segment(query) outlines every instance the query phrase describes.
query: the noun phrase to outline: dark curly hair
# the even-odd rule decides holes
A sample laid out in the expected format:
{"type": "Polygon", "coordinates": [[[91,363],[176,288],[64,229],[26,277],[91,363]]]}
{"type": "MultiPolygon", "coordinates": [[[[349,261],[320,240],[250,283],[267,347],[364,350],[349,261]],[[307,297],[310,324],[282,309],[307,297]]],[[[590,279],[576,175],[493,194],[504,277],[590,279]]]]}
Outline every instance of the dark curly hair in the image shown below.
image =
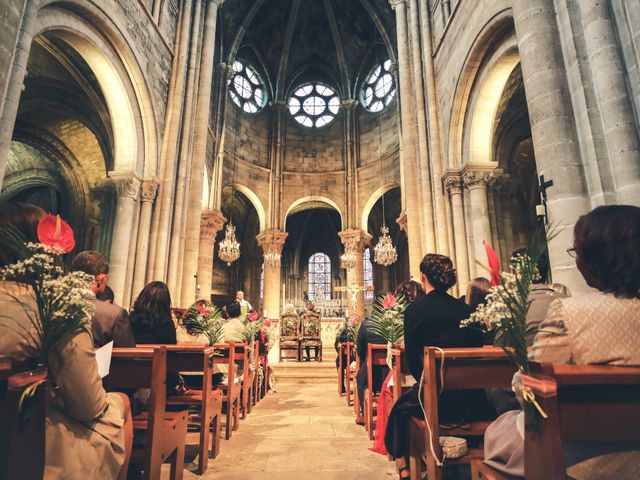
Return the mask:
{"type": "Polygon", "coordinates": [[[457,281],[456,271],[450,258],[446,256],[438,254],[426,254],[420,264],[420,270],[426,277],[435,290],[441,291],[445,291],[455,285],[457,281]]]}
{"type": "MultiPolygon", "coordinates": [[[[7,202],[0,204],[0,229],[12,227],[25,237],[28,242],[38,242],[37,229],[38,224],[42,217],[46,215],[45,211],[36,205],[19,202],[7,202]]],[[[13,252],[8,249],[2,248],[0,251],[0,267],[5,267],[18,261],[18,256],[13,252]]]]}
{"type": "Polygon", "coordinates": [[[640,208],[627,205],[611,205],[598,207],[591,212],[580,217],[574,228],[574,249],[576,253],[576,264],[588,285],[601,291],[613,294],[618,297],[629,298],[640,298],[640,208]]]}
{"type": "Polygon", "coordinates": [[[150,330],[165,323],[172,323],[171,312],[171,299],[169,290],[166,284],[160,281],[153,281],[144,287],[135,301],[130,319],[131,325],[142,330],[150,330]]]}
{"type": "Polygon", "coordinates": [[[407,302],[413,302],[425,296],[425,293],[422,285],[414,280],[410,280],[399,284],[396,288],[394,292],[394,296],[403,296],[407,302]]]}

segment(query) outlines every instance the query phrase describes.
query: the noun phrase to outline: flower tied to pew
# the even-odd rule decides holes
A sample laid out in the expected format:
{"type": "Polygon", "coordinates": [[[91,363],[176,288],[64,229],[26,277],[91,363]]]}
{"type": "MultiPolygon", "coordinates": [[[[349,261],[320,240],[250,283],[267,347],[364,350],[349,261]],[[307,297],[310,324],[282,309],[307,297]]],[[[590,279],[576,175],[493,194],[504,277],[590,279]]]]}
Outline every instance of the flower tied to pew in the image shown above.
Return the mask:
{"type": "MultiPolygon", "coordinates": [[[[18,297],[7,292],[10,298],[22,307],[29,321],[27,325],[13,331],[21,336],[27,346],[29,356],[44,367],[48,367],[51,361],[59,361],[59,355],[55,354],[61,346],[62,339],[85,330],[90,333],[93,308],[90,298],[93,277],[82,272],[65,272],[61,256],[73,250],[75,243],[73,232],[70,226],[58,216],[46,215],[40,221],[37,227],[37,232],[40,243],[28,243],[24,235],[12,226],[0,227],[0,248],[12,253],[17,260],[0,270],[0,279],[14,282],[28,287],[34,302],[27,304],[18,297]]],[[[29,396],[35,393],[34,389],[25,391],[25,395],[29,396]]],[[[0,326],[11,328],[7,325],[0,321],[0,326]]]]}
{"type": "Polygon", "coordinates": [[[190,307],[185,314],[183,318],[183,323],[189,333],[196,334],[204,334],[211,346],[221,341],[224,335],[223,328],[224,321],[222,317],[222,312],[214,305],[209,302],[203,301],[199,301],[190,307]]]}
{"type": "Polygon", "coordinates": [[[403,296],[394,297],[390,292],[383,296],[379,296],[374,303],[370,324],[372,332],[384,338],[389,344],[394,345],[398,344],[404,336],[404,312],[408,304],[403,296]]]}
{"type": "MultiPolygon", "coordinates": [[[[539,277],[537,263],[546,252],[547,242],[555,236],[553,226],[548,230],[541,226],[534,232],[526,249],[522,254],[512,257],[510,261],[511,271],[498,274],[497,284],[491,287],[484,303],[479,305],[477,309],[468,319],[461,322],[460,327],[472,327],[501,335],[504,342],[503,348],[508,358],[518,367],[519,371],[525,374],[531,373],[526,340],[528,336],[537,333],[537,325],[527,325],[526,318],[530,306],[529,293],[532,285],[539,277]]],[[[546,414],[542,411],[531,392],[516,391],[516,395],[520,399],[527,414],[527,428],[532,431],[536,431],[540,417],[545,418],[546,414]]],[[[489,261],[495,266],[497,258],[489,261]]],[[[514,385],[516,389],[521,388],[514,385]]]]}

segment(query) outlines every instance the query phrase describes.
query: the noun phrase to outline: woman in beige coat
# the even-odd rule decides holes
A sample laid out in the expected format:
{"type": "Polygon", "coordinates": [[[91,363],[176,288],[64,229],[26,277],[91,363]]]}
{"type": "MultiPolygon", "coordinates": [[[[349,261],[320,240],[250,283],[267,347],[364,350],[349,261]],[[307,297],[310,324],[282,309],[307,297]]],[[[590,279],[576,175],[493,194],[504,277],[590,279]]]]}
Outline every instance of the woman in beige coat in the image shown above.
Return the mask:
{"type": "MultiPolygon", "coordinates": [[[[47,405],[45,440],[45,479],[82,479],[95,478],[106,479],[125,478],[132,442],[132,428],[128,397],[118,393],[106,393],[98,373],[90,330],[69,335],[61,341],[60,347],[50,360],[49,377],[56,388],[47,405]]],[[[36,311],[35,299],[29,287],[13,282],[0,281],[0,357],[23,359],[29,355],[29,347],[17,332],[22,328],[30,328],[30,322],[24,309],[15,299],[19,299],[26,307],[36,311]]],[[[31,241],[37,241],[36,227],[44,212],[39,207],[23,204],[4,205],[0,217],[0,226],[12,225],[31,241]]],[[[7,252],[3,250],[0,254],[0,268],[16,260],[7,252]]]]}

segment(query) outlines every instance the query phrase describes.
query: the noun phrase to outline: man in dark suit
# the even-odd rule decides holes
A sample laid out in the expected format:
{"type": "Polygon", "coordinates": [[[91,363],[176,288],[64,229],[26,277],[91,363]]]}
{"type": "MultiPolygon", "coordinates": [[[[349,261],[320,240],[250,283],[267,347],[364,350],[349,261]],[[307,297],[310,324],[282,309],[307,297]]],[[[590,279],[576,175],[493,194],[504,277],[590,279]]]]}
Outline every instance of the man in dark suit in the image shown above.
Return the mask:
{"type": "MultiPolygon", "coordinates": [[[[92,329],[94,346],[98,348],[113,340],[115,347],[132,347],[136,346],[127,311],[117,305],[101,301],[96,298],[93,300],[94,306],[94,314],[92,320],[92,329]]],[[[93,276],[95,280],[92,287],[92,291],[96,297],[103,293],[107,285],[109,274],[109,265],[105,256],[95,251],[85,251],[78,254],[74,259],[71,265],[72,271],[81,271],[93,276]]]]}
{"type": "MultiPolygon", "coordinates": [[[[359,329],[356,343],[357,353],[360,360],[360,368],[356,376],[356,380],[358,391],[358,398],[360,406],[360,410],[356,419],[356,423],[363,426],[365,422],[364,415],[364,393],[367,388],[367,366],[368,344],[387,344],[385,339],[371,331],[369,319],[365,319],[362,323],[359,329]]],[[[388,366],[377,366],[372,367],[373,392],[380,390],[389,370],[388,366]]]]}

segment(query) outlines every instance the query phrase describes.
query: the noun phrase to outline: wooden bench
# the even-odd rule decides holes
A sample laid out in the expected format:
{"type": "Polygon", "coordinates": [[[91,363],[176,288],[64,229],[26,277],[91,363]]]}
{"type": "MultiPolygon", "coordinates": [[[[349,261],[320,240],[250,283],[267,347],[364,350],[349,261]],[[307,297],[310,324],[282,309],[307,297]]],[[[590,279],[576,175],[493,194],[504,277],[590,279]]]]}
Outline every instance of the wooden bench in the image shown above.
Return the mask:
{"type": "Polygon", "coordinates": [[[264,355],[259,358],[263,358],[263,366],[264,376],[263,381],[260,388],[260,398],[264,398],[268,392],[270,387],[270,368],[268,359],[269,347],[269,343],[266,343],[265,346],[264,355]]]}
{"type": "MultiPolygon", "coordinates": [[[[510,388],[513,375],[517,368],[510,362],[502,349],[498,347],[466,348],[456,348],[444,349],[444,367],[441,378],[442,353],[433,347],[425,347],[424,352],[423,404],[431,430],[430,434],[424,420],[413,418],[409,425],[410,449],[410,472],[412,480],[421,479],[421,457],[426,456],[427,475],[430,480],[441,480],[443,472],[432,452],[441,460],[442,452],[439,441],[440,435],[461,436],[482,436],[491,422],[486,420],[469,422],[462,427],[447,429],[441,428],[439,420],[439,391],[444,390],[469,390],[491,388],[510,388]]],[[[468,454],[460,458],[446,460],[446,464],[469,464],[472,460],[484,458],[482,449],[470,449],[468,454]]]]}
{"type": "MultiPolygon", "coordinates": [[[[199,408],[199,422],[200,432],[198,448],[199,455],[197,472],[201,475],[207,470],[208,458],[215,458],[219,455],[222,399],[222,391],[212,389],[212,362],[215,362],[214,347],[196,343],[190,344],[185,343],[177,345],[165,345],[167,353],[167,372],[187,372],[191,375],[201,375],[201,385],[192,389],[181,395],[175,395],[167,397],[167,404],[183,406],[187,408],[195,406],[199,408]]],[[[137,347],[156,348],[161,345],[139,345],[137,347]]],[[[191,421],[195,418],[190,416],[191,421]]]]}
{"type": "Polygon", "coordinates": [[[23,371],[9,360],[0,358],[0,477],[7,480],[34,478],[43,478],[45,462],[45,433],[46,407],[47,397],[45,388],[40,387],[36,390],[35,395],[28,400],[29,405],[28,412],[20,413],[19,403],[25,389],[47,379],[47,370],[31,370],[23,371]]]}
{"type": "Polygon", "coordinates": [[[411,388],[404,385],[404,380],[405,376],[410,376],[412,375],[409,368],[404,347],[404,345],[391,348],[392,363],[393,389],[392,387],[393,397],[393,403],[395,403],[401,395],[411,388]]]}
{"type": "Polygon", "coordinates": [[[242,386],[240,382],[236,381],[235,368],[235,363],[237,358],[243,358],[240,356],[244,350],[244,345],[231,343],[219,343],[214,345],[216,353],[216,363],[226,363],[228,370],[226,383],[215,385],[213,388],[222,392],[222,401],[226,409],[225,439],[228,440],[232,437],[232,432],[238,429],[239,423],[240,395],[242,386]]]}
{"type": "Polygon", "coordinates": [[[167,350],[164,345],[152,348],[114,348],[109,373],[102,381],[111,389],[126,389],[149,388],[150,394],[147,412],[137,415],[133,419],[134,431],[144,432],[146,439],[144,448],[134,448],[131,461],[144,464],[144,479],[160,479],[161,464],[168,460],[171,464],[171,480],[181,480],[183,475],[185,446],[188,421],[186,411],[174,412],[166,412],[166,382],[167,350]]]}
{"type": "Polygon", "coordinates": [[[386,358],[387,356],[387,346],[379,344],[368,344],[367,359],[367,388],[364,395],[364,408],[365,428],[368,432],[370,440],[373,440],[375,427],[374,420],[374,408],[379,396],[379,391],[374,391],[373,386],[373,370],[375,366],[382,367],[387,366],[386,358]]]}
{"type": "MultiPolygon", "coordinates": [[[[600,443],[613,442],[640,445],[640,367],[626,367],[595,365],[563,365],[541,364],[534,367],[535,374],[521,377],[523,385],[531,389],[541,407],[547,414],[549,418],[540,420],[538,432],[525,432],[525,473],[528,480],[564,480],[567,474],[563,459],[563,443],[600,443]]],[[[473,462],[472,473],[474,479],[505,479],[503,475],[481,462],[473,462]]]]}
{"type": "Polygon", "coordinates": [[[252,404],[252,395],[255,371],[253,372],[250,371],[251,352],[248,345],[244,343],[240,344],[236,344],[236,360],[241,359],[242,363],[242,374],[240,383],[241,391],[240,403],[241,409],[241,418],[245,419],[247,415],[251,412],[252,404]]]}
{"type": "Polygon", "coordinates": [[[350,366],[352,359],[356,360],[355,359],[356,355],[355,350],[355,344],[352,342],[343,342],[343,356],[340,357],[339,362],[340,372],[344,367],[344,388],[347,400],[347,405],[352,406],[351,399],[352,392],[351,388],[352,384],[352,380],[354,380],[354,376],[351,371],[350,366]],[[346,356],[346,365],[343,363],[346,356]]]}

